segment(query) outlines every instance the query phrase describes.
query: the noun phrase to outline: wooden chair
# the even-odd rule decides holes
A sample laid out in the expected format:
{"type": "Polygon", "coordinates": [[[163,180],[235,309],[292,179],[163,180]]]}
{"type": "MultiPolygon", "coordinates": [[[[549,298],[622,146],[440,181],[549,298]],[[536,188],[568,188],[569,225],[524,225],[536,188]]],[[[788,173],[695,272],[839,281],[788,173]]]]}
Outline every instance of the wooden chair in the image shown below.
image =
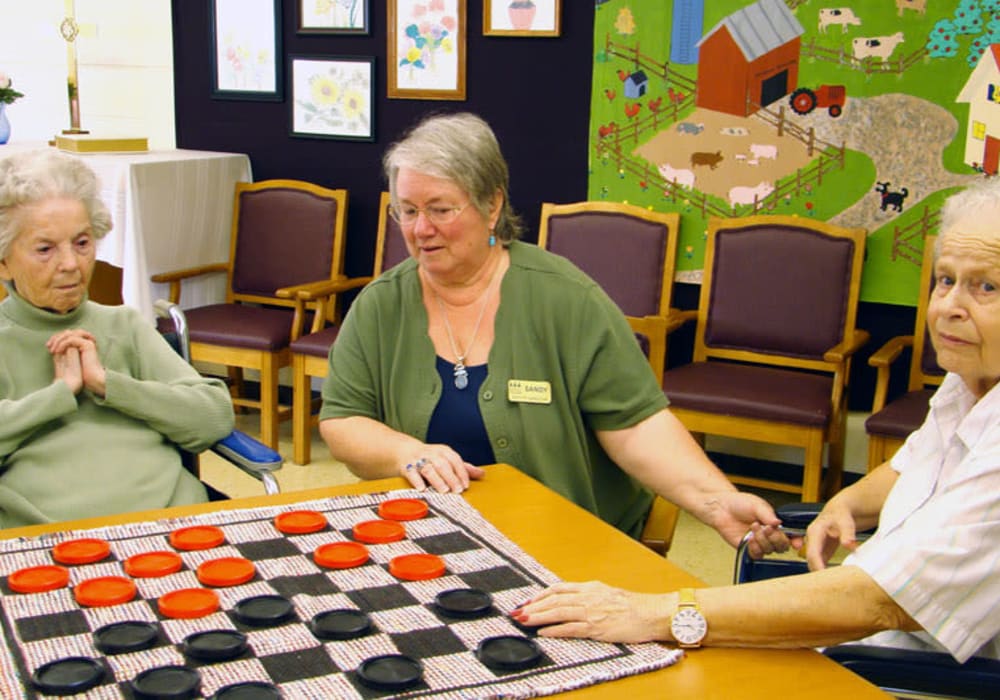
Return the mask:
{"type": "MultiPolygon", "coordinates": [[[[571,261],[599,284],[624,313],[645,352],[657,382],[662,381],[666,360],[668,333],[684,322],[684,315],[671,307],[680,214],[658,212],[627,204],[603,201],[587,201],[561,205],[543,202],[538,245],[571,261]]],[[[645,545],[663,556],[670,549],[679,511],[673,504],[657,496],[640,539],[645,545]]]]}
{"type": "Polygon", "coordinates": [[[236,185],[229,261],[154,275],[152,281],[170,284],[170,302],[179,303],[182,280],[201,274],[226,272],[227,286],[225,302],[186,310],[190,331],[192,360],[225,365],[231,378],[234,405],[260,408],[261,440],[277,450],[279,422],[290,414],[290,408],[278,404],[278,369],[290,364],[289,343],[298,337],[308,320],[308,311],[317,305],[303,305],[296,292],[343,276],[346,217],[348,194],[344,189],[330,189],[303,181],[278,179],[236,185]],[[260,400],[248,399],[243,392],[243,369],[257,370],[260,374],[260,400]]]}
{"type": "Polygon", "coordinates": [[[668,333],[683,323],[680,312],[671,308],[680,214],[658,212],[627,204],[603,201],[587,201],[561,205],[543,202],[538,246],[567,258],[598,283],[624,313],[642,345],[658,383],[662,381],[666,358],[668,333]]]}
{"type": "Polygon", "coordinates": [[[846,399],[851,356],[870,338],[868,333],[855,327],[866,234],[864,229],[848,229],[802,217],[764,215],[731,219],[710,219],[692,363],[664,372],[664,389],[678,418],[695,434],[709,434],[800,447],[805,451],[803,480],[800,485],[753,476],[730,476],[737,483],[803,494],[803,500],[819,500],[824,444],[830,444],[828,491],[838,490],[842,473],[847,410],[846,399]]]}
{"type": "Polygon", "coordinates": [[[316,302],[322,306],[323,312],[317,314],[309,332],[290,343],[293,384],[293,461],[303,466],[311,461],[311,431],[318,421],[313,411],[317,403],[312,394],[312,377],[321,378],[327,376],[329,351],[340,330],[340,320],[335,295],[366,284],[387,269],[406,259],[409,255],[397,222],[389,216],[390,197],[388,192],[383,192],[380,199],[379,216],[372,276],[337,280],[300,291],[299,296],[303,302],[316,302]]]}
{"type": "Polygon", "coordinates": [[[935,236],[928,236],[925,241],[914,334],[893,337],[868,359],[868,364],[878,369],[872,412],[865,424],[868,440],[868,470],[870,471],[892,457],[908,436],[922,424],[928,412],[928,402],[936,387],[942,383],[945,373],[936,362],[936,355],[927,331],[927,309],[933,282],[935,236]],[[908,346],[912,349],[906,393],[887,403],[887,398],[892,365],[908,346]]]}

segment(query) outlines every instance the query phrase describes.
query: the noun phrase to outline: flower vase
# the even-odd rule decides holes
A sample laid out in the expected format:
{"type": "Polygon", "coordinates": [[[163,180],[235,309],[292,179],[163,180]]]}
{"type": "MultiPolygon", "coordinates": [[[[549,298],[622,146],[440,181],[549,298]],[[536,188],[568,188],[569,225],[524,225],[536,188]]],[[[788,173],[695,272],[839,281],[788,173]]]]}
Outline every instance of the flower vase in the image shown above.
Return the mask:
{"type": "Polygon", "coordinates": [[[508,8],[508,15],[514,29],[523,31],[530,30],[536,13],[536,5],[532,2],[515,1],[510,4],[508,8]]]}
{"type": "Polygon", "coordinates": [[[6,103],[0,103],[0,144],[6,144],[9,140],[11,132],[11,125],[5,113],[6,103]]]}

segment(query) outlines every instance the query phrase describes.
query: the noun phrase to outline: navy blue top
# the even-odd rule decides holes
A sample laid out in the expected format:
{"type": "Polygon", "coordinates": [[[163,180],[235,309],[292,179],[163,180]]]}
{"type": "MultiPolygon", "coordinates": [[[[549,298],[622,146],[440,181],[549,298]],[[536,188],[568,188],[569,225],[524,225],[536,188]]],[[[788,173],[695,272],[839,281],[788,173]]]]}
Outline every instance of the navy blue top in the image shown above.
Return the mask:
{"type": "Polygon", "coordinates": [[[478,404],[479,390],[487,375],[488,365],[484,364],[466,368],[469,383],[465,389],[458,389],[455,385],[453,364],[437,356],[436,368],[443,382],[443,391],[431,418],[427,432],[426,442],[430,444],[448,444],[468,463],[479,466],[492,464],[496,461],[478,404]]]}

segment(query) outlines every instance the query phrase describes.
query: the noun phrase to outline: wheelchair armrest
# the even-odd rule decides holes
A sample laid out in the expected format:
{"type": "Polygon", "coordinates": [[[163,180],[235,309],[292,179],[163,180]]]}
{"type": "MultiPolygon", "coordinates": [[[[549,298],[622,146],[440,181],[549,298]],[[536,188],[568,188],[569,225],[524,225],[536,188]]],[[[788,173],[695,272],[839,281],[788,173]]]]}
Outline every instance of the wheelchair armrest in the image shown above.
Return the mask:
{"type": "Polygon", "coordinates": [[[235,465],[248,474],[262,481],[267,494],[275,494],[279,492],[279,486],[272,472],[279,470],[283,463],[283,458],[279,453],[243,432],[238,430],[233,430],[231,434],[211,447],[212,451],[235,465]]]}
{"type": "Polygon", "coordinates": [[[995,698],[1000,684],[1000,661],[986,658],[972,658],[963,664],[959,663],[947,653],[875,647],[848,644],[830,647],[824,650],[825,655],[876,685],[890,691],[931,694],[952,698],[995,698]]]}

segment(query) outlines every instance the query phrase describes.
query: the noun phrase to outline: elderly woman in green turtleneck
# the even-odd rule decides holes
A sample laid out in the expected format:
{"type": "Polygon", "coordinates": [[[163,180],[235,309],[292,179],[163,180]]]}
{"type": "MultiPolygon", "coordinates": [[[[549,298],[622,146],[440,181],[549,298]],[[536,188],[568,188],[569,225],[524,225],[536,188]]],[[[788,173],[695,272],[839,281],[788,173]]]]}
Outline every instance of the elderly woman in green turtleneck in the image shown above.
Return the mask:
{"type": "Polygon", "coordinates": [[[178,447],[199,452],[228,434],[234,425],[231,404],[223,383],[203,378],[174,352],[155,329],[133,308],[103,306],[87,300],[87,288],[94,267],[97,241],[111,229],[110,215],[100,199],[96,176],[80,159],[53,151],[31,151],[0,158],[0,276],[8,296],[0,304],[0,528],[207,501],[204,486],[182,466],[178,447]]]}

